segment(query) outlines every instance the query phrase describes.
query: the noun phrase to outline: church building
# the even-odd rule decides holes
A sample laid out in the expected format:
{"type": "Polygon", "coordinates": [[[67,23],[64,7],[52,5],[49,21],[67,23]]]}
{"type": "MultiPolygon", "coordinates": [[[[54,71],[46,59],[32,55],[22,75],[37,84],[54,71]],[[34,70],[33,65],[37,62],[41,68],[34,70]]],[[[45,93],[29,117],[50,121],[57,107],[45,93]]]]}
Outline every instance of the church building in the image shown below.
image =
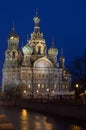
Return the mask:
{"type": "Polygon", "coordinates": [[[33,19],[34,23],[34,30],[31,34],[31,35],[30,39],[27,39],[27,41],[26,45],[22,46],[22,50],[19,49],[19,37],[15,31],[15,28],[13,27],[12,31],[8,37],[8,46],[6,51],[5,52],[5,60],[3,65],[2,76],[2,92],[9,91],[12,89],[13,89],[16,94],[21,94],[19,95],[30,97],[28,96],[32,95],[35,97],[40,96],[40,95],[44,97],[44,96],[49,95],[51,96],[57,94],[69,92],[69,90],[71,86],[71,74],[66,70],[65,65],[65,58],[63,54],[63,49],[60,57],[58,61],[58,50],[59,49],[55,48],[54,40],[52,40],[51,46],[47,51],[47,45],[45,40],[43,36],[43,34],[40,30],[40,26],[39,25],[40,19],[37,12],[36,11],[36,15],[33,19]]]}

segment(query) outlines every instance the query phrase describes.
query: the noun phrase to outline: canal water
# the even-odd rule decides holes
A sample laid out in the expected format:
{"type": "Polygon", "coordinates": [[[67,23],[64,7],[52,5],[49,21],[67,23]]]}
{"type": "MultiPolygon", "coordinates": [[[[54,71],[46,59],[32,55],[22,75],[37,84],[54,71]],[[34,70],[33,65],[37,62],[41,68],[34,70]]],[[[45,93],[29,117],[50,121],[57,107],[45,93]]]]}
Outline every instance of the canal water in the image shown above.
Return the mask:
{"type": "Polygon", "coordinates": [[[56,117],[58,118],[47,115],[34,112],[29,111],[29,110],[13,107],[0,107],[0,114],[6,114],[8,121],[12,122],[14,124],[15,128],[15,130],[86,130],[86,123],[84,122],[83,122],[76,120],[58,117],[56,117]]]}

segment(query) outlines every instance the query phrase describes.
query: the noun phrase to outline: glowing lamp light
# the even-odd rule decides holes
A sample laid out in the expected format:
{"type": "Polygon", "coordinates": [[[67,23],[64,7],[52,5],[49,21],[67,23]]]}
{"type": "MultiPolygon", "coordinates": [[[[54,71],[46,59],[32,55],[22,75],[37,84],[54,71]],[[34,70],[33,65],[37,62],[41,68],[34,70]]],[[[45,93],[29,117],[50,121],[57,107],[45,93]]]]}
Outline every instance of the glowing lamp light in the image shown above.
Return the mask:
{"type": "Polygon", "coordinates": [[[78,86],[80,85],[76,84],[76,88],[80,87],[78,86]]]}
{"type": "Polygon", "coordinates": [[[26,94],[26,90],[24,90],[24,94],[26,94]]]}
{"type": "Polygon", "coordinates": [[[38,89],[36,92],[39,93],[38,89]]]}
{"type": "Polygon", "coordinates": [[[48,87],[47,90],[46,88],[47,92],[49,91],[48,87]]]}

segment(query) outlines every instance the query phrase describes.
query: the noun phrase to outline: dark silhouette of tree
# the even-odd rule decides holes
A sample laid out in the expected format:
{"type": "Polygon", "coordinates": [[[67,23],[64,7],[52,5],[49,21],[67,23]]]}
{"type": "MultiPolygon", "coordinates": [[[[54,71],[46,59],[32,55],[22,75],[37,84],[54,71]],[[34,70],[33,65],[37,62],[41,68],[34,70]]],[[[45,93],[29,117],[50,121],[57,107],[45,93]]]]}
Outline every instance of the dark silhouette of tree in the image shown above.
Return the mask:
{"type": "Polygon", "coordinates": [[[67,64],[68,71],[69,70],[72,75],[72,83],[79,83],[79,84],[84,86],[84,89],[86,89],[86,49],[81,57],[79,57],[75,58],[71,63],[70,62],[68,66],[67,64]]]}

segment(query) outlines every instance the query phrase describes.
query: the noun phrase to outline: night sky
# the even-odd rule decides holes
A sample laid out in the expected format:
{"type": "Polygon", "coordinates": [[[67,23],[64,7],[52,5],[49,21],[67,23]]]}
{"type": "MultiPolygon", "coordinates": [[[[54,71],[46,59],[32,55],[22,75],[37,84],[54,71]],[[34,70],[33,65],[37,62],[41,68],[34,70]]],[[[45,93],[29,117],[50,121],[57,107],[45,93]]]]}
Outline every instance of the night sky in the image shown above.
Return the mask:
{"type": "Polygon", "coordinates": [[[34,23],[33,22],[33,16],[34,18],[36,11],[36,7],[38,10],[38,14],[41,20],[40,21],[40,27],[42,32],[43,32],[48,48],[51,47],[52,37],[53,35],[54,37],[55,47],[57,47],[59,51],[59,55],[62,47],[64,50],[64,54],[67,63],[71,62],[74,58],[82,56],[86,47],[86,1],[84,0],[0,0],[0,86],[1,84],[1,76],[2,66],[4,61],[5,51],[7,48],[7,38],[10,33],[12,29],[13,23],[14,23],[17,35],[18,34],[20,38],[19,48],[20,47],[21,49],[22,43],[22,41],[24,45],[26,44],[27,34],[30,36],[31,32],[33,32],[34,23]]]}

